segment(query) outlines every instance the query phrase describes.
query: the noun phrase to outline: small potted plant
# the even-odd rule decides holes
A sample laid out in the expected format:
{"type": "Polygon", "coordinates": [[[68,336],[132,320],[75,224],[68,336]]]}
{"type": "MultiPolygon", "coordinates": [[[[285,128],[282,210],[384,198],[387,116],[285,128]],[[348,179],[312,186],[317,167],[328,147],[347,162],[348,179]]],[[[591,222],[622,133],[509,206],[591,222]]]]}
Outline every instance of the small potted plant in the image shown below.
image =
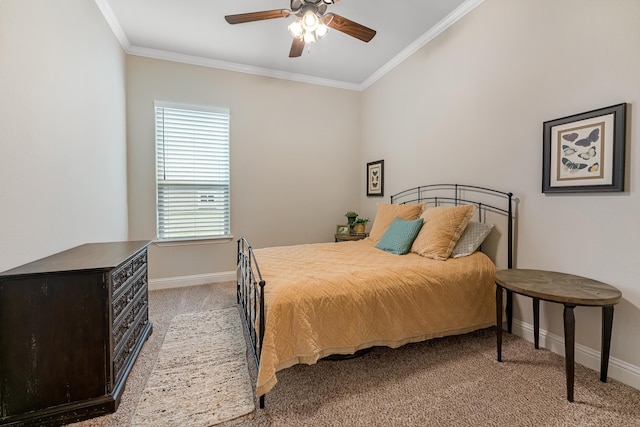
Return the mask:
{"type": "Polygon", "coordinates": [[[360,234],[364,234],[366,229],[366,225],[369,221],[369,219],[367,218],[357,217],[354,222],[354,233],[360,234]]]}
{"type": "Polygon", "coordinates": [[[349,211],[344,215],[347,217],[350,228],[353,229],[354,224],[357,217],[358,217],[358,213],[357,213],[353,211],[349,211]]]}

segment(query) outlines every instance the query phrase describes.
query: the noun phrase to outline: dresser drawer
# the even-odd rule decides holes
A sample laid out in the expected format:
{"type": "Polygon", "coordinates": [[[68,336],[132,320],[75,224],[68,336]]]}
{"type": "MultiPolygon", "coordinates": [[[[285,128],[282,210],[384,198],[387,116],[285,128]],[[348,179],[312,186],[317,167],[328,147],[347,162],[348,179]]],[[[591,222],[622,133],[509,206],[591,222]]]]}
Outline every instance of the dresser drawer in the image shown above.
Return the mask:
{"type": "Polygon", "coordinates": [[[114,326],[113,331],[113,348],[117,348],[129,330],[134,324],[137,313],[133,310],[128,310],[125,316],[114,326]]]}
{"type": "Polygon", "coordinates": [[[138,254],[133,258],[122,265],[111,273],[112,293],[115,296],[121,288],[128,284],[127,281],[141,271],[146,270],[147,258],[147,253],[146,249],[138,254]]]}
{"type": "Polygon", "coordinates": [[[149,322],[148,319],[148,306],[145,304],[137,315],[133,324],[127,331],[124,336],[124,340],[119,347],[115,347],[115,355],[113,365],[115,381],[119,381],[130,358],[134,357],[134,352],[139,342],[143,337],[143,333],[149,322]]]}
{"type": "Polygon", "coordinates": [[[111,273],[112,291],[115,296],[118,290],[122,287],[133,274],[132,264],[130,260],[124,264],[119,268],[111,273]]]}
{"type": "Polygon", "coordinates": [[[147,251],[145,250],[139,254],[135,257],[133,258],[132,263],[132,269],[135,273],[136,272],[143,268],[144,266],[146,270],[147,258],[147,251]]]}
{"type": "Polygon", "coordinates": [[[114,325],[118,320],[119,316],[124,312],[127,307],[134,299],[141,289],[146,288],[147,280],[146,270],[142,269],[136,273],[136,276],[132,277],[130,281],[128,281],[126,286],[120,294],[113,302],[113,319],[114,325]]]}
{"type": "Polygon", "coordinates": [[[140,312],[147,308],[146,307],[148,302],[148,295],[146,285],[145,283],[139,289],[132,302],[127,305],[126,308],[120,317],[114,317],[113,338],[113,348],[116,350],[129,330],[134,324],[140,312]]]}

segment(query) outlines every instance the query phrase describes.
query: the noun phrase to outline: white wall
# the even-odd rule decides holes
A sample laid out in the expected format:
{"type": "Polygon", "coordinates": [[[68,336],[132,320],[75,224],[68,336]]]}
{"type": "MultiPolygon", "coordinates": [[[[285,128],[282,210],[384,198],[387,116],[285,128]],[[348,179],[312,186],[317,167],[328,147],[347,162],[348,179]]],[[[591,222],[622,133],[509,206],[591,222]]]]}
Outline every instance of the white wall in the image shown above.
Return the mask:
{"type": "MultiPolygon", "coordinates": [[[[623,301],[615,307],[610,374],[640,388],[640,342],[636,328],[640,323],[640,253],[638,246],[640,227],[637,214],[640,210],[638,128],[640,117],[640,2],[633,0],[586,1],[580,0],[488,0],[365,91],[362,104],[362,162],[385,159],[385,194],[428,183],[449,182],[475,184],[514,192],[519,200],[517,267],[554,270],[590,277],[616,286],[622,291],[623,301]],[[617,194],[542,195],[542,122],[624,102],[629,102],[626,192],[617,194]]],[[[576,309],[576,338],[585,363],[588,353],[598,357],[600,342],[600,310],[581,307],[576,309]]],[[[543,303],[541,309],[541,328],[547,332],[547,346],[556,346],[563,335],[562,305],[543,303]]],[[[530,298],[517,300],[516,314],[524,335],[532,322],[530,298]]],[[[361,210],[373,216],[377,199],[361,197],[361,210]]]]}
{"type": "MultiPolygon", "coordinates": [[[[359,206],[359,182],[362,171],[359,165],[359,92],[324,87],[159,60],[130,56],[127,60],[127,84],[129,159],[129,213],[130,235],[132,239],[156,239],[155,203],[154,100],[229,108],[231,120],[230,141],[231,183],[231,231],[235,238],[246,236],[254,247],[271,246],[311,242],[332,241],[336,224],[347,222],[344,213],[359,206]]],[[[157,279],[192,280],[187,276],[200,276],[204,282],[213,280],[215,273],[235,271],[236,244],[235,240],[228,242],[171,246],[152,246],[150,250],[149,273],[153,287],[158,287],[157,279]]]]}
{"type": "Polygon", "coordinates": [[[3,0],[0,9],[0,272],[85,242],[127,240],[127,204],[125,94],[125,55],[94,2],[83,0],[38,1],[34,0],[3,0]]]}

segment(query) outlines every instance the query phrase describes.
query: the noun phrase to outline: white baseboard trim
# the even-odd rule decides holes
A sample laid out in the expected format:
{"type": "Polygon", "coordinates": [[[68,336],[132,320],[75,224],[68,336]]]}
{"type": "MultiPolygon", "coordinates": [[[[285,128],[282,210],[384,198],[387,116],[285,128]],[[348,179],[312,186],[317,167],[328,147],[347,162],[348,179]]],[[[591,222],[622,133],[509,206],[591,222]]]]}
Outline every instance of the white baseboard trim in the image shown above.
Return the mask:
{"type": "MultiPolygon", "coordinates": [[[[608,372],[608,377],[616,380],[640,390],[640,367],[628,363],[622,360],[610,356],[608,372]]],[[[600,373],[600,350],[595,350],[585,346],[575,343],[575,362],[594,370],[600,373]]],[[[564,337],[559,336],[544,330],[540,329],[539,334],[539,344],[541,348],[545,348],[564,357],[565,352],[564,347],[564,337]]],[[[534,342],[533,325],[514,319],[512,330],[514,334],[523,338],[532,343],[534,342]]]]}
{"type": "Polygon", "coordinates": [[[167,278],[151,279],[149,281],[149,291],[164,289],[202,285],[212,283],[231,281],[236,281],[236,271],[230,271],[228,272],[213,273],[196,275],[171,277],[167,278]]]}

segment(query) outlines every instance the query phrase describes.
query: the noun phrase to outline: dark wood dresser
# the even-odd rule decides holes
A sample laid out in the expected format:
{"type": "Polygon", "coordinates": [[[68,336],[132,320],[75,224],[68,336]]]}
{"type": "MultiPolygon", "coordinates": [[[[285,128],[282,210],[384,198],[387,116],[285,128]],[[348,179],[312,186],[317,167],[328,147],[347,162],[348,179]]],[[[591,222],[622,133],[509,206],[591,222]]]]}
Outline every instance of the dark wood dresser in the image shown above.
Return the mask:
{"type": "Polygon", "coordinates": [[[0,425],[18,426],[37,425],[56,426],[114,412],[119,404],[127,378],[142,347],[153,329],[148,317],[147,254],[148,241],[85,244],[34,262],[0,273],[0,425]]]}

